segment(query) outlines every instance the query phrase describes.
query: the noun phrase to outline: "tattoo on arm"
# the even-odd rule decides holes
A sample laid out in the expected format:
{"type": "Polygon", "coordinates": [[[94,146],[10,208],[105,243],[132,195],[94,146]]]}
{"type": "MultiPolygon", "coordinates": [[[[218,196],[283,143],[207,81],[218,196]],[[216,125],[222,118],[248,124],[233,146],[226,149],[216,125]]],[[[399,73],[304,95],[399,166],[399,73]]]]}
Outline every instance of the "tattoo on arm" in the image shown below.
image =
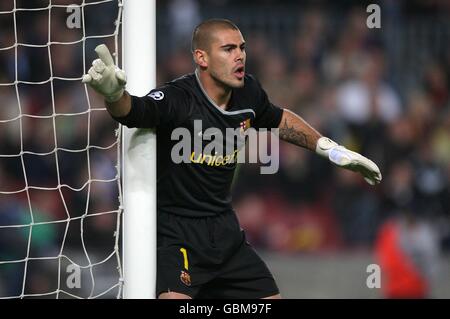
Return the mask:
{"type": "Polygon", "coordinates": [[[317,140],[321,135],[301,118],[297,115],[289,111],[285,110],[283,115],[282,120],[279,126],[279,134],[281,139],[288,142],[314,151],[316,147],[317,140]]]}
{"type": "Polygon", "coordinates": [[[306,147],[307,145],[307,135],[303,132],[296,130],[293,125],[289,125],[287,120],[286,118],[280,127],[280,137],[281,139],[294,144],[302,147],[306,147]]]}

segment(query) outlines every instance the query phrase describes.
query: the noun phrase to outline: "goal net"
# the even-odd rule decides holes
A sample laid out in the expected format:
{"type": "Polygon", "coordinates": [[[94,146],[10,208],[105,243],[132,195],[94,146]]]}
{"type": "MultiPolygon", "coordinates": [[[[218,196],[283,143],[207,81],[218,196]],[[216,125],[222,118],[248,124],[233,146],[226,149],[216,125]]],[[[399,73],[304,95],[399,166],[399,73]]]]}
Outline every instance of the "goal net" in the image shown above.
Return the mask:
{"type": "Polygon", "coordinates": [[[0,6],[0,134],[2,141],[0,145],[0,298],[121,298],[123,280],[119,246],[120,222],[122,213],[120,175],[120,129],[104,108],[102,99],[81,82],[82,75],[88,70],[95,56],[94,47],[104,42],[115,55],[118,63],[119,31],[123,4],[117,0],[92,1],[68,0],[1,0],[0,6]]]}

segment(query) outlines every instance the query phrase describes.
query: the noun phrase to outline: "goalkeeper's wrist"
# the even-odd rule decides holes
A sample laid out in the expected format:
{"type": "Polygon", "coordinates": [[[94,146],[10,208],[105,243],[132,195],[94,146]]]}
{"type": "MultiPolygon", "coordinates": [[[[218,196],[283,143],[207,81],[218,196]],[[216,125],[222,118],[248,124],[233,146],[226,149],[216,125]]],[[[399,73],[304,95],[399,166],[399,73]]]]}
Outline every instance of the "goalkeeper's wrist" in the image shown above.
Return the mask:
{"type": "Polygon", "coordinates": [[[322,137],[317,141],[316,148],[316,153],[326,158],[333,163],[339,166],[346,166],[350,164],[352,160],[351,159],[351,152],[343,146],[338,144],[332,140],[326,137],[322,137]]]}
{"type": "Polygon", "coordinates": [[[316,147],[316,153],[328,159],[330,151],[335,147],[339,146],[337,143],[327,137],[320,137],[317,142],[316,147]]]}
{"type": "Polygon", "coordinates": [[[104,98],[107,103],[113,103],[118,101],[123,95],[125,90],[124,89],[120,89],[119,91],[109,95],[104,95],[104,98]]]}

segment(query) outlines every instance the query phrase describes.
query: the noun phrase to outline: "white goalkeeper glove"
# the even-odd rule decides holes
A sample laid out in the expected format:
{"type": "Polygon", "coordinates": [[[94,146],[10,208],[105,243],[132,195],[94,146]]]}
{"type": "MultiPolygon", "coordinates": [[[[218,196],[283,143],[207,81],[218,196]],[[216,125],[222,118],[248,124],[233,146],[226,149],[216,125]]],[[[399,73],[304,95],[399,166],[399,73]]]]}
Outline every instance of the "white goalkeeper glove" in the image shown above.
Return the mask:
{"type": "Polygon", "coordinates": [[[374,185],[380,183],[382,178],[381,173],[377,165],[372,161],[358,153],[349,150],[343,146],[337,144],[337,143],[326,137],[321,137],[318,141],[316,147],[316,153],[329,159],[333,163],[341,167],[360,173],[369,184],[374,185]]]}
{"type": "Polygon", "coordinates": [[[124,90],[126,82],[126,76],[124,71],[115,66],[113,59],[106,45],[105,44],[101,44],[94,48],[99,58],[94,60],[91,67],[88,72],[88,74],[83,75],[82,82],[88,84],[96,91],[103,96],[107,102],[114,102],[120,99],[124,93],[124,90]]]}

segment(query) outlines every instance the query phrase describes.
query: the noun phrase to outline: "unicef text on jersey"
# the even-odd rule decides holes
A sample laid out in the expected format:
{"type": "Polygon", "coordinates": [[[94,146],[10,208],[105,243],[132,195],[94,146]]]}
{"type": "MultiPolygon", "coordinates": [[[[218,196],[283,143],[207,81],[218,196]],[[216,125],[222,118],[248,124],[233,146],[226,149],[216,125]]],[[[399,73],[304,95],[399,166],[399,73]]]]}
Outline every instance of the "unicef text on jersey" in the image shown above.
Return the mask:
{"type": "Polygon", "coordinates": [[[232,167],[239,163],[245,163],[260,164],[260,174],[276,174],[279,168],[279,139],[278,128],[274,129],[259,129],[258,131],[250,126],[250,121],[243,121],[239,128],[226,128],[224,133],[224,131],[214,127],[210,127],[204,128],[201,120],[194,120],[191,127],[179,127],[174,129],[171,135],[171,139],[174,143],[171,150],[171,160],[177,164],[183,163],[195,165],[202,165],[213,168],[225,167],[232,167]]]}

